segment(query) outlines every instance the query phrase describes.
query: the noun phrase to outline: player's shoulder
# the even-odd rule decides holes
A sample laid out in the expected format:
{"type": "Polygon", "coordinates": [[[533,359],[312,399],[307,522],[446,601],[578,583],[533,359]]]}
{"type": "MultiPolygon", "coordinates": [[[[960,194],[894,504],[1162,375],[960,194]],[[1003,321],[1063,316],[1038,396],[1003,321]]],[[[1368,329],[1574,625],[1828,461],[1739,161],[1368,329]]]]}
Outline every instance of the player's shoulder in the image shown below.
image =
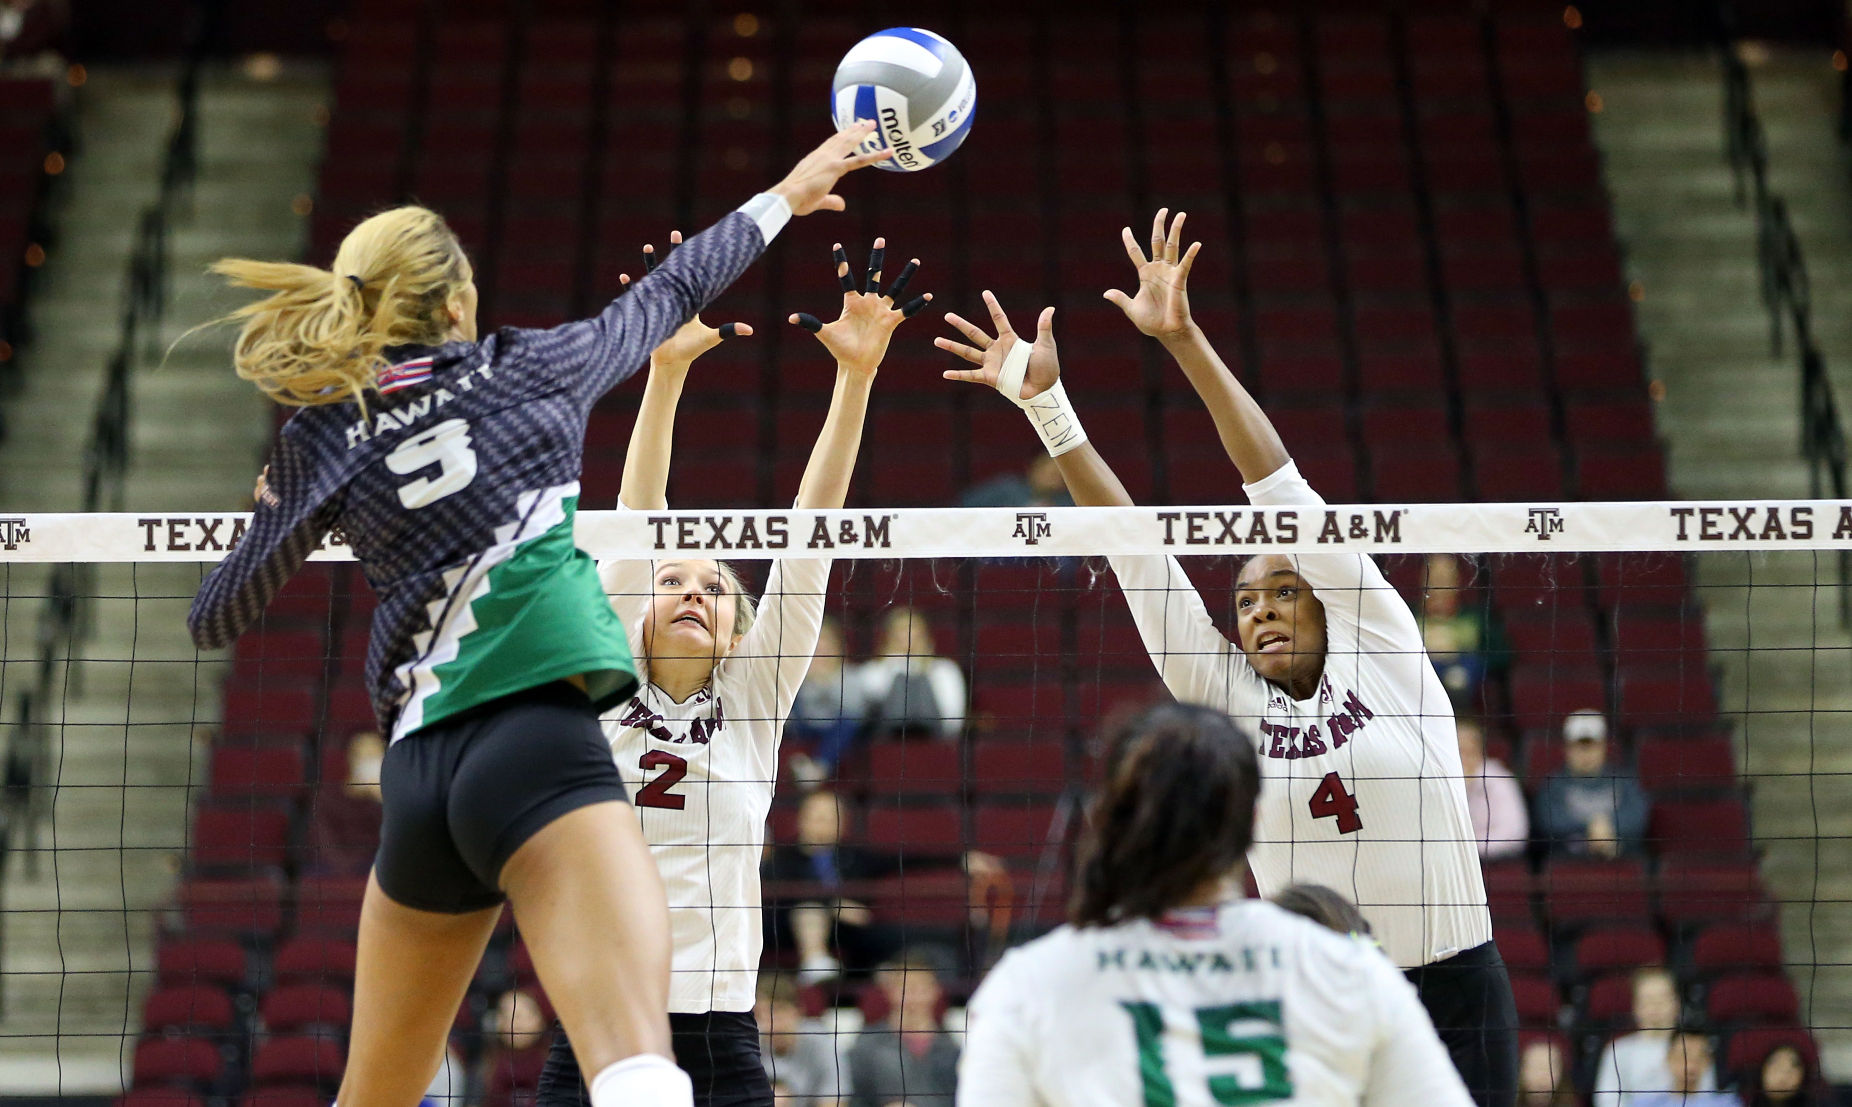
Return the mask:
{"type": "Polygon", "coordinates": [[[1230,928],[1250,935],[1259,930],[1290,950],[1290,971],[1310,982],[1337,981],[1374,984],[1390,978],[1401,979],[1400,974],[1376,944],[1366,937],[1340,933],[1265,900],[1246,900],[1229,908],[1241,919],[1238,928],[1230,928]]]}
{"type": "Polygon", "coordinates": [[[1071,977],[1076,956],[1085,953],[1099,931],[1090,929],[1085,930],[1065,924],[1041,936],[1007,951],[986,976],[973,998],[974,1007],[981,1008],[1036,999],[1047,1000],[1057,982],[1071,977]]]}

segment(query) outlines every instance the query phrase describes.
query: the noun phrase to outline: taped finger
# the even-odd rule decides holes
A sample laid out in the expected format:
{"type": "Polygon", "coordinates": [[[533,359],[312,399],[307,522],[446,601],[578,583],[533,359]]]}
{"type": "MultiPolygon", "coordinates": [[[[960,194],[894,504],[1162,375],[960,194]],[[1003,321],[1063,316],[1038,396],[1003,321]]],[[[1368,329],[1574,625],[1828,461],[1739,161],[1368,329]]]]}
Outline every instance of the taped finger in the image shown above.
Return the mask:
{"type": "Polygon", "coordinates": [[[884,264],[885,252],[885,239],[877,239],[875,244],[871,250],[867,271],[864,291],[869,294],[880,294],[880,280],[884,264]]]}
{"type": "Polygon", "coordinates": [[[718,333],[721,340],[733,339],[737,333],[738,324],[729,322],[721,325],[718,329],[718,333]]]}
{"type": "Polygon", "coordinates": [[[896,301],[904,294],[909,282],[919,267],[919,259],[910,260],[890,286],[887,294],[896,301]]]}
{"type": "Polygon", "coordinates": [[[817,317],[808,313],[796,313],[792,318],[792,322],[813,333],[819,333],[823,326],[822,321],[817,317]]]}
{"type": "Polygon", "coordinates": [[[855,293],[855,288],[844,248],[839,243],[834,245],[832,255],[836,265],[836,271],[842,291],[846,293],[855,293]]]}
{"type": "Polygon", "coordinates": [[[910,318],[926,307],[932,298],[932,294],[925,294],[910,301],[901,308],[903,318],[910,318]]]}
{"type": "Polygon", "coordinates": [[[658,258],[653,245],[646,244],[643,248],[644,264],[646,275],[654,271],[659,263],[659,258],[658,258]]]}

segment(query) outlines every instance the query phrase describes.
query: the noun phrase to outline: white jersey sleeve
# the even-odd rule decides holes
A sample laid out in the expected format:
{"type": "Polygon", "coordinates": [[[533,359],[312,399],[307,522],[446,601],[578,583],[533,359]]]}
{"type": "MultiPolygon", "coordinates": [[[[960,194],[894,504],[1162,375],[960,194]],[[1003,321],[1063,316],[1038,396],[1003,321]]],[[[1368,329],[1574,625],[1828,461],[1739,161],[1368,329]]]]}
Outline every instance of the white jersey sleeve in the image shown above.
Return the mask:
{"type": "Polygon", "coordinates": [[[1033,1028],[1036,1014],[1031,1005],[1017,1001],[1029,994],[1014,969],[1023,962],[1015,953],[1009,953],[995,967],[974,996],[968,1008],[965,1044],[960,1057],[956,1107],[1045,1107],[1047,1101],[1036,1087],[1034,1078],[1035,1032],[1033,1028]]]}
{"type": "Polygon", "coordinates": [[[831,563],[829,559],[804,559],[775,560],[753,624],[719,668],[730,687],[741,689],[748,717],[776,724],[760,732],[772,736],[775,745],[813,659],[819,640],[831,563]]]}
{"type": "Polygon", "coordinates": [[[1109,557],[1145,647],[1167,688],[1180,701],[1214,707],[1240,719],[1251,719],[1264,713],[1269,689],[1237,649],[1214,624],[1203,601],[1176,557],[1144,555],[1109,557]]]}
{"type": "MultiPolygon", "coordinates": [[[[1390,677],[1407,680],[1411,687],[1423,680],[1423,672],[1430,667],[1421,633],[1410,607],[1384,576],[1373,559],[1362,554],[1336,553],[1293,555],[1296,571],[1311,587],[1326,612],[1328,648],[1335,654],[1365,654],[1390,677]]],[[[1291,459],[1270,475],[1242,487],[1253,505],[1269,507],[1298,505],[1323,506],[1325,502],[1303,477],[1291,459]]]]}
{"type": "Polygon", "coordinates": [[[1411,983],[1384,958],[1373,958],[1370,986],[1375,994],[1378,1035],[1371,1053],[1362,1104],[1366,1107],[1470,1107],[1474,1103],[1411,983]]]}
{"type": "Polygon", "coordinates": [[[639,678],[647,680],[643,667],[646,663],[643,648],[643,628],[654,586],[654,562],[646,559],[613,559],[599,562],[598,569],[602,585],[607,597],[622,620],[633,656],[639,667],[639,678]]]}

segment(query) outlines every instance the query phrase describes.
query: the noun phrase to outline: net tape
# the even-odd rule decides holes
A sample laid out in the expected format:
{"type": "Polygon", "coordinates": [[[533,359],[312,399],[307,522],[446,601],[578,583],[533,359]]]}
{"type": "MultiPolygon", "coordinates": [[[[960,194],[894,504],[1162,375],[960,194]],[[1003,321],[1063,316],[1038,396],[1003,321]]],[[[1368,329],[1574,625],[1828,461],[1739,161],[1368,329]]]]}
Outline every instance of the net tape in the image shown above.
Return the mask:
{"type": "MultiPolygon", "coordinates": [[[[577,515],[578,546],[599,557],[656,558],[700,554],[749,559],[827,556],[846,559],[1280,553],[1412,553],[1689,552],[1746,550],[1852,550],[1852,500],[1703,501],[1185,507],[953,508],[856,509],[829,511],[781,510],[584,511],[577,515]]],[[[212,562],[222,558],[246,533],[251,515],[220,513],[30,513],[0,517],[0,562],[212,562]]],[[[313,560],[354,560],[337,532],[312,555],[313,560]]]]}

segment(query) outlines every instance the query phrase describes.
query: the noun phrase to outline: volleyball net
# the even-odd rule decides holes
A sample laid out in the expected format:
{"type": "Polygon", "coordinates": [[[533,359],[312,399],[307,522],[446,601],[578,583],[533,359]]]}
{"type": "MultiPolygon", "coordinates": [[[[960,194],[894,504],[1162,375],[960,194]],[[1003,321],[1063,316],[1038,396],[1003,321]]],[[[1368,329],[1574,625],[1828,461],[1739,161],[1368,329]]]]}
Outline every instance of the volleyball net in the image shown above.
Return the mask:
{"type": "MultiPolygon", "coordinates": [[[[1446,697],[1430,713],[1457,716],[1495,935],[1513,977],[1526,1039],[1556,1041],[1585,1090],[1599,1046],[1630,1017],[1632,970],[1661,963],[1675,972],[1685,1010],[1718,1035],[1720,1069],[1746,1073],[1783,1041],[1814,1055],[1846,1048],[1852,924],[1852,680],[1844,559],[1852,549],[1852,502],[1692,502],[580,513],[578,545],[600,559],[726,559],[758,595],[775,560],[831,557],[821,638],[783,736],[763,874],[771,1008],[848,1051],[892,1011],[876,966],[902,955],[929,965],[954,1010],[1004,949],[1060,923],[1102,729],[1167,696],[1108,557],[1176,556],[1220,631],[1236,635],[1238,574],[1252,555],[1370,555],[1412,611],[1446,697]],[[808,846],[835,836],[847,862],[819,870],[808,846]]],[[[229,652],[202,654],[187,640],[185,610],[204,573],[241,539],[249,517],[229,512],[1,517],[4,886],[0,910],[0,1085],[66,1092],[134,1088],[243,1101],[324,1098],[338,1080],[348,1024],[355,926],[378,823],[376,727],[363,675],[373,595],[335,535],[229,652]]],[[[500,1104],[532,1095],[551,1015],[517,930],[505,919],[455,1025],[453,1099],[500,1104]]],[[[649,765],[639,809],[685,796],[671,755],[649,765]]],[[[1259,737],[1263,758],[1315,758],[1300,735],[1259,737]]]]}

